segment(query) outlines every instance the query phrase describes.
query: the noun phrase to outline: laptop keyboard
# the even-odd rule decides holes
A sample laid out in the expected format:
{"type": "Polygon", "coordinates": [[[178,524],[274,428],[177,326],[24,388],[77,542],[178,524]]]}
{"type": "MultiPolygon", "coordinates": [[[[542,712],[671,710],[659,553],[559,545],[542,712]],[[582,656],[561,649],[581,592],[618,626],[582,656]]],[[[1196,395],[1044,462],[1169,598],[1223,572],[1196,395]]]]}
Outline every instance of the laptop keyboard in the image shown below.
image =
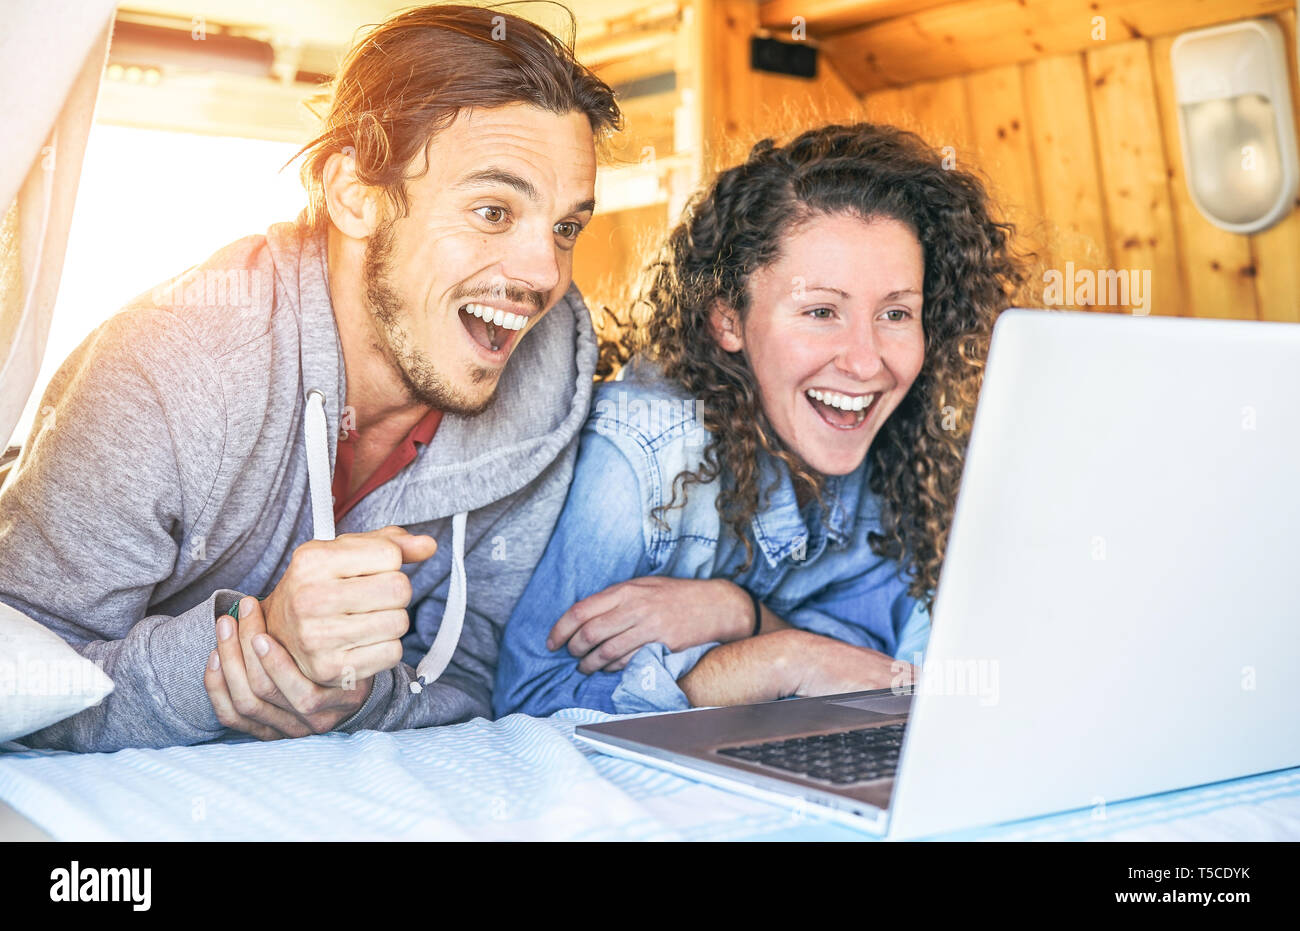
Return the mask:
{"type": "Polygon", "coordinates": [[[905,722],[880,726],[856,730],[720,748],[715,752],[748,763],[766,766],[811,779],[828,782],[835,785],[848,785],[893,776],[896,771],[905,722]]]}

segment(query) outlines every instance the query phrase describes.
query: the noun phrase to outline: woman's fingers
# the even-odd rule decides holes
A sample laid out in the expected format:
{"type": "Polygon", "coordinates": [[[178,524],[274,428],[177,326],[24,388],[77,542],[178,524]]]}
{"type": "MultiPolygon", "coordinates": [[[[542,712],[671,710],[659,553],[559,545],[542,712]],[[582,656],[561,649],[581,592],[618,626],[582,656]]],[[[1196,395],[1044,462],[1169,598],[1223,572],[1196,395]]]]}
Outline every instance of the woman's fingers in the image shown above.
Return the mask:
{"type": "Polygon", "coordinates": [[[644,626],[630,626],[600,643],[583,657],[579,665],[579,671],[587,675],[600,670],[613,671],[608,667],[636,652],[641,647],[658,639],[656,635],[652,633],[644,626]]]}
{"type": "MultiPolygon", "coordinates": [[[[595,662],[595,653],[604,649],[609,641],[638,626],[638,618],[625,610],[617,610],[590,620],[577,630],[568,642],[568,651],[572,656],[581,660],[595,662]]],[[[621,655],[602,652],[600,660],[592,669],[597,668],[621,655]]]]}
{"type": "Polygon", "coordinates": [[[564,613],[553,627],[547,638],[546,645],[548,650],[556,650],[568,642],[584,625],[616,608],[621,603],[623,586],[627,583],[618,583],[577,602],[564,613]]]}
{"type": "Polygon", "coordinates": [[[618,672],[625,669],[630,660],[639,650],[640,645],[615,662],[606,666],[602,671],[611,672],[618,672]]]}

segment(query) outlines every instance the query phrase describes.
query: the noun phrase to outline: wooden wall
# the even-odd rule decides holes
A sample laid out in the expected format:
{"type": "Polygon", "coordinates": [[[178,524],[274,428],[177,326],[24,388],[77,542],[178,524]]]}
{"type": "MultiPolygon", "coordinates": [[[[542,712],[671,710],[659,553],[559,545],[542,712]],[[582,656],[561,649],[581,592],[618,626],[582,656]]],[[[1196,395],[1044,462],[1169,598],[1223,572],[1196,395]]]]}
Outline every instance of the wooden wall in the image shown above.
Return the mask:
{"type": "MultiPolygon", "coordinates": [[[[953,145],[959,163],[976,166],[987,176],[1013,221],[1023,227],[1025,244],[1043,253],[1045,266],[1063,271],[1068,260],[1077,268],[1151,269],[1153,314],[1300,321],[1300,212],[1293,212],[1274,228],[1248,237],[1222,231],[1203,218],[1192,203],[1184,181],[1169,53],[1173,35],[1098,43],[1094,48],[866,94],[861,103],[866,116],[915,129],[936,145],[953,145]]],[[[1293,105],[1299,100],[1295,53],[1295,13],[1288,11],[1274,16],[1288,40],[1293,105]]]]}
{"type": "MultiPolygon", "coordinates": [[[[837,65],[834,39],[824,43],[816,81],[756,74],[748,70],[748,39],[783,2],[795,10],[794,0],[694,0],[700,53],[693,85],[699,88],[703,144],[702,173],[742,158],[750,145],[765,134],[788,135],[820,122],[866,119],[893,123],[916,131],[937,147],[949,146],[958,166],[977,169],[1020,232],[1020,244],[1040,256],[1039,276],[1047,270],[1150,270],[1150,312],[1171,315],[1300,321],[1300,211],[1263,233],[1245,237],[1220,231],[1197,213],[1184,183],[1169,55],[1174,36],[1188,28],[1177,1],[1122,0],[1143,16],[1142,25],[1166,31],[1132,37],[1132,27],[1104,41],[1073,41],[1073,51],[1055,52],[1050,36],[1041,55],[858,94],[837,65]]],[[[603,218],[580,266],[590,280],[602,275],[606,294],[635,270],[617,265],[634,259],[627,243],[653,239],[678,218],[666,212],[628,211],[603,218]]],[[[1286,35],[1294,105],[1300,104],[1294,10],[1272,14],[1286,35]]],[[[922,58],[908,66],[919,74],[944,64],[922,58]]],[[[993,5],[1001,0],[962,0],[962,9],[993,5]]],[[[1042,15],[1032,7],[1011,3],[1016,15],[1042,15]]],[[[973,49],[968,58],[990,61],[990,49],[973,49]]],[[[945,16],[946,6],[935,7],[916,16],[945,16]]],[[[850,35],[891,29],[892,20],[850,35]]],[[[1248,15],[1218,13],[1219,19],[1248,15]]]]}

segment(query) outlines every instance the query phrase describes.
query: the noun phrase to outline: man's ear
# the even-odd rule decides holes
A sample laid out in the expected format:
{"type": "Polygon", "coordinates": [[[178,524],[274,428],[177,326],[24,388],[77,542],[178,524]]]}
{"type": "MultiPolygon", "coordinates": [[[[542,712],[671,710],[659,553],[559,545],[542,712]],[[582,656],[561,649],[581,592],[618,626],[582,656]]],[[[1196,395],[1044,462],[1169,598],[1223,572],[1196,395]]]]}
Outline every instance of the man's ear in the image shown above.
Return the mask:
{"type": "Polygon", "coordinates": [[[743,350],[743,334],[738,313],[732,308],[719,299],[714,301],[709,312],[709,329],[715,341],[725,351],[734,353],[743,350]]]}
{"type": "Polygon", "coordinates": [[[376,189],[359,181],[356,174],[356,158],[352,152],[346,150],[331,154],[327,159],[323,173],[325,201],[330,218],[336,227],[345,235],[354,239],[363,240],[369,237],[377,228],[379,217],[376,189]]]}

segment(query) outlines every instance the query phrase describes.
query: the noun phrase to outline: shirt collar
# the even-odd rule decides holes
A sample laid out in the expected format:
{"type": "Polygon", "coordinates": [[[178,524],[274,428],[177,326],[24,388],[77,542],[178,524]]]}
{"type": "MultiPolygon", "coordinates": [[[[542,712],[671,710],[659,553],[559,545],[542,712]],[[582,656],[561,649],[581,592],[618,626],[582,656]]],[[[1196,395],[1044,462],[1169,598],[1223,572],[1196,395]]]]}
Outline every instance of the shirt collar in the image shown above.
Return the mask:
{"type": "Polygon", "coordinates": [[[785,463],[764,451],[758,450],[760,503],[765,491],[771,488],[766,507],[759,510],[752,520],[753,535],[767,562],[774,568],[783,560],[798,552],[802,561],[813,559],[822,551],[828,538],[840,544],[851,538],[867,475],[867,460],[846,476],[825,476],[822,507],[814,500],[809,502],[802,513],[798,507],[791,474],[785,463]]]}

